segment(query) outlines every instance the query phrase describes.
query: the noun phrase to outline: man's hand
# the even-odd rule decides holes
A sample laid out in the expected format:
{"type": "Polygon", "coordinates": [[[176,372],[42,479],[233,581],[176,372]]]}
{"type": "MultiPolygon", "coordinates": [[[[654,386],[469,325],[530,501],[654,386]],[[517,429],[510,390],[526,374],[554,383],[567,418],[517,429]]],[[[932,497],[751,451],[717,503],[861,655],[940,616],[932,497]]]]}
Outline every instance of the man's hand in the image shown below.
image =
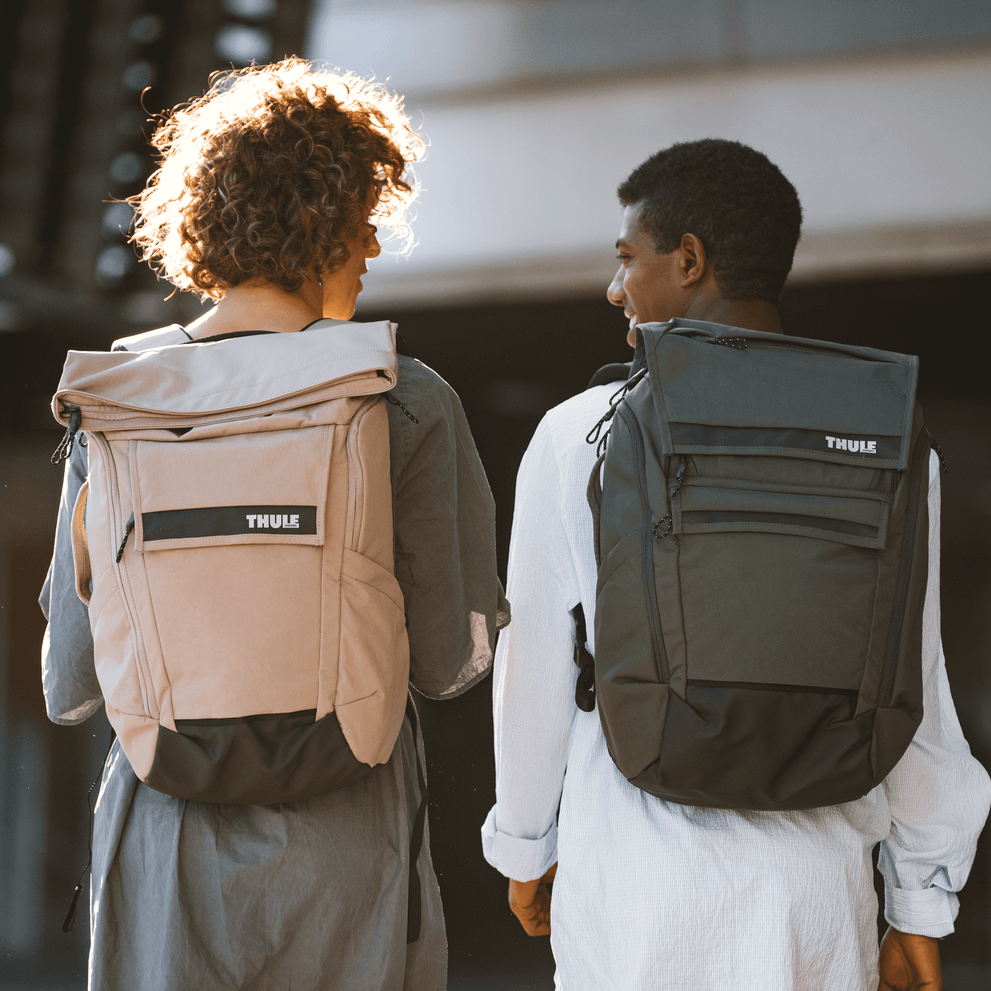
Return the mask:
{"type": "Polygon", "coordinates": [[[943,987],[938,942],[935,938],[901,932],[889,926],[880,946],[878,991],[943,991],[943,987]]]}
{"type": "Polygon", "coordinates": [[[550,922],[550,912],[551,892],[549,886],[553,880],[557,870],[556,862],[541,878],[529,881],[509,880],[509,906],[529,936],[549,935],[551,931],[550,922]]]}

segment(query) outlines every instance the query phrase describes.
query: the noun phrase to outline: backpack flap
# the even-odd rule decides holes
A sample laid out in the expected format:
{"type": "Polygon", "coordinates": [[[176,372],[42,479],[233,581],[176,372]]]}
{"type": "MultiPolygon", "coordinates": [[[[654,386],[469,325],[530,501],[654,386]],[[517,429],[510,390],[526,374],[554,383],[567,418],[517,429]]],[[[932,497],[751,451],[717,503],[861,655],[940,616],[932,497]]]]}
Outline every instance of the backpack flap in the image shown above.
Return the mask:
{"type": "Polygon", "coordinates": [[[904,470],[907,466],[919,360],[912,356],[689,321],[675,321],[659,328],[649,325],[638,328],[659,407],[664,453],[756,454],[812,459],[827,462],[904,470]]]}
{"type": "Polygon", "coordinates": [[[669,477],[683,464],[688,468],[670,505],[674,533],[763,532],[804,535],[863,547],[884,548],[895,483],[892,473],[904,470],[908,462],[917,375],[916,357],[684,321],[662,328],[642,327],[646,359],[657,404],[661,450],[670,462],[669,477]],[[794,459],[782,467],[781,458],[794,459]]]}
{"type": "Polygon", "coordinates": [[[192,432],[170,442],[131,439],[128,461],[135,522],[135,550],[142,552],[237,544],[301,544],[320,545],[324,542],[325,506],[334,433],[331,424],[305,429],[242,433],[233,443],[229,436],[190,439],[192,432]]]}
{"type": "Polygon", "coordinates": [[[336,322],[326,321],[327,326],[314,326],[305,333],[270,334],[236,339],[188,343],[135,352],[68,352],[52,411],[59,422],[68,427],[73,407],[82,410],[82,430],[103,430],[156,428],[179,429],[296,409],[335,397],[371,395],[389,391],[398,381],[394,326],[390,323],[348,324],[346,334],[336,322]]]}

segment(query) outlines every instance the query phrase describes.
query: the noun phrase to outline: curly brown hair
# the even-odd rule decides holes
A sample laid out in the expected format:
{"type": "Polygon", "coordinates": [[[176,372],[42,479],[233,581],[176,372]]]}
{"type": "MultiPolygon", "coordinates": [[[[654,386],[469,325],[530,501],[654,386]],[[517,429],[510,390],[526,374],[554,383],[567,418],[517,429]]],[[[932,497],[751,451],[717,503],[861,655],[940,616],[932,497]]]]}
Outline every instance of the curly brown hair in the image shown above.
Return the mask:
{"type": "Polygon", "coordinates": [[[309,271],[332,272],[346,263],[348,246],[368,220],[392,228],[407,251],[413,242],[405,213],[419,189],[409,164],[421,158],[425,142],[412,130],[401,99],[380,85],[346,72],[321,70],[295,56],[281,62],[212,74],[207,94],[174,108],[149,139],[160,155],[160,166],[142,191],[127,199],[137,211],[132,239],[144,260],[178,288],[219,300],[229,288],[259,277],[294,292],[309,271]]]}

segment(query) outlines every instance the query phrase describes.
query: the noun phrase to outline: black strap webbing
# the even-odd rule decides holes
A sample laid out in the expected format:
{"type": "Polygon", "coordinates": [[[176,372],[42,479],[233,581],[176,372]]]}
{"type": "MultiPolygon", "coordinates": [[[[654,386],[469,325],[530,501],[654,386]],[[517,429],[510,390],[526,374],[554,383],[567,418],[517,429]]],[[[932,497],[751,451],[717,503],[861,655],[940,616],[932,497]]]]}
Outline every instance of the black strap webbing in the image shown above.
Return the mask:
{"type": "Polygon", "coordinates": [[[587,637],[586,622],[582,605],[580,602],[570,610],[575,623],[576,642],[575,647],[575,663],[580,668],[575,691],[575,700],[577,705],[582,711],[589,712],[593,711],[595,707],[595,684],[594,659],[587,647],[587,637]]]}

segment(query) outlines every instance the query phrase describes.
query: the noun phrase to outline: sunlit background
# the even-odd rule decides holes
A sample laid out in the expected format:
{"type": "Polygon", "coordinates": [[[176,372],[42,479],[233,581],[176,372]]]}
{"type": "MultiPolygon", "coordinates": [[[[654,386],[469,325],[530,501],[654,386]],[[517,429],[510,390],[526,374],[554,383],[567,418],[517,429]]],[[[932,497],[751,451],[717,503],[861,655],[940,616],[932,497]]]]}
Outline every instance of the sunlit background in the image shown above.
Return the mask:
{"type": "MultiPolygon", "coordinates": [[[[805,206],[805,231],[782,307],[787,332],[920,354],[923,407],[950,465],[943,481],[943,635],[954,698],[974,753],[991,765],[991,392],[987,383],[991,263],[991,5],[985,0],[383,0],[3,0],[0,9],[0,471],[0,988],[84,988],[87,925],[63,935],[61,919],[87,855],[87,793],[109,742],[103,718],[67,730],[45,720],[38,665],[43,623],[35,602],[50,552],[61,473],[47,463],[60,435],[48,408],[66,348],[103,349],[116,337],[195,316],[201,308],[140,268],[126,240],[131,209],[118,200],[138,190],[153,166],[144,148],[149,116],[204,90],[210,71],[295,53],[379,77],[403,94],[429,143],[411,257],[383,255],[373,262],[356,318],[397,320],[406,350],[435,367],[461,394],[499,506],[500,561],[506,560],[516,466],[542,411],[583,387],[597,366],[626,357],[625,320],[605,300],[619,224],[615,187],[646,156],[674,141],[712,136],[739,139],[767,153],[796,184],[805,206]]],[[[429,759],[433,847],[449,921],[452,989],[551,989],[552,966],[546,939],[528,940],[507,912],[504,881],[482,862],[477,831],[493,797],[488,685],[454,702],[422,705],[429,759]]],[[[963,897],[957,932],[942,943],[949,991],[991,988],[991,841],[986,839],[963,897]]]]}

